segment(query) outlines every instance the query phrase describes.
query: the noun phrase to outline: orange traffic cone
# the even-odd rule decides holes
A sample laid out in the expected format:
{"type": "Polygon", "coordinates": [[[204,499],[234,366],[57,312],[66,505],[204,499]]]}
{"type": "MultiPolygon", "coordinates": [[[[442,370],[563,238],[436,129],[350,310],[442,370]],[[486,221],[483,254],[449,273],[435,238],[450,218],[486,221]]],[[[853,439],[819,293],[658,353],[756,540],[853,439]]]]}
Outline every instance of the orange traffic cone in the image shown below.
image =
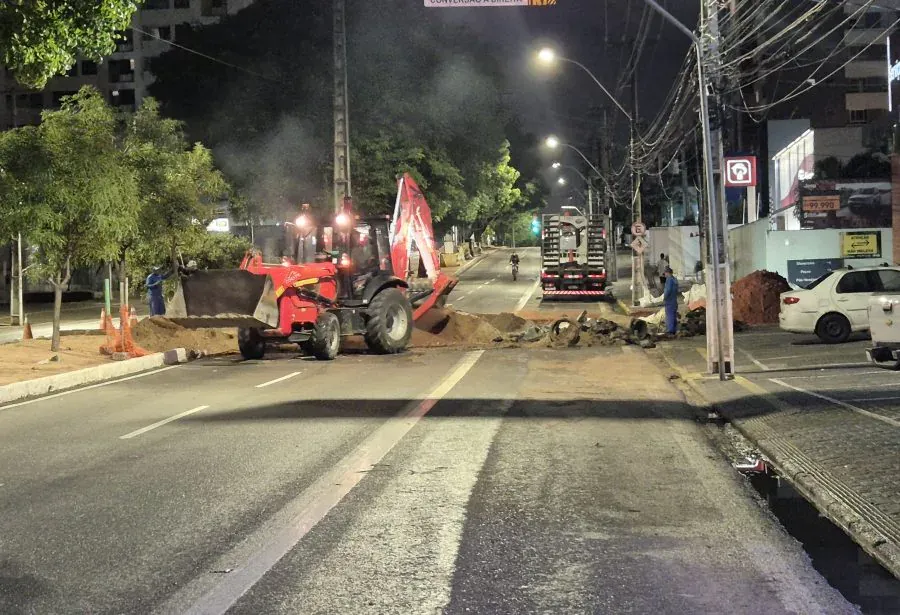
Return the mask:
{"type": "Polygon", "coordinates": [[[104,306],[101,310],[100,326],[100,330],[106,330],[106,325],[107,317],[105,308],[104,306]]]}
{"type": "Polygon", "coordinates": [[[24,322],[23,332],[22,339],[25,340],[29,340],[33,339],[33,335],[31,326],[26,316],[24,322]]]}
{"type": "Polygon", "coordinates": [[[135,307],[131,306],[130,310],[129,321],[129,326],[133,328],[138,325],[138,319],[135,307]]]}

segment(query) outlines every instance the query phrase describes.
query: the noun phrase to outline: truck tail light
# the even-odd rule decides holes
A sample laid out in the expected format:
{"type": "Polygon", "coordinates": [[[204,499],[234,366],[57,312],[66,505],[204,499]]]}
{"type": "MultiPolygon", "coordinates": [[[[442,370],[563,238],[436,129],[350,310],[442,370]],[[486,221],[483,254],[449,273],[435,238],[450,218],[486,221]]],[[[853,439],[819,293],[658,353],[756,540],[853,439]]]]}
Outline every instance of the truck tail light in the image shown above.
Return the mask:
{"type": "Polygon", "coordinates": [[[783,303],[787,305],[791,305],[796,304],[800,301],[799,297],[793,296],[789,296],[791,297],[786,297],[783,299],[783,303]]]}

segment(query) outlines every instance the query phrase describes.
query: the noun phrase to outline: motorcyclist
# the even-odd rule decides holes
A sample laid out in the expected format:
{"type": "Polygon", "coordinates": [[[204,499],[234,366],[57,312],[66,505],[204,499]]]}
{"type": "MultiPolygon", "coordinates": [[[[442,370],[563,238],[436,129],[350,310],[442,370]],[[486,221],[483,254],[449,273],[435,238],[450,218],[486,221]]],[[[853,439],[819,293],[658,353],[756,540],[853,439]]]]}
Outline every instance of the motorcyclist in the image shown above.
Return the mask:
{"type": "Polygon", "coordinates": [[[517,267],[519,266],[519,262],[520,260],[518,254],[515,252],[513,252],[509,260],[509,264],[514,266],[517,267]]]}

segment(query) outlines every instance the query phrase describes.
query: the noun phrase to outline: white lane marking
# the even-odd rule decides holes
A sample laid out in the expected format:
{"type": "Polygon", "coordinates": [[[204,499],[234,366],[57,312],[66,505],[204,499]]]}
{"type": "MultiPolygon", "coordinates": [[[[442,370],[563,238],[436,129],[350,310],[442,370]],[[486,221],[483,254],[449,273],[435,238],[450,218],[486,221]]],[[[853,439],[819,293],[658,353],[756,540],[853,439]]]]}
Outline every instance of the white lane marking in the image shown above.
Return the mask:
{"type": "MultiPolygon", "coordinates": [[[[783,376],[781,380],[811,380],[817,378],[837,378],[841,376],[864,376],[868,374],[885,374],[884,370],[873,372],[833,372],[829,374],[824,374],[813,376],[783,376]]],[[[805,365],[800,367],[791,367],[790,371],[801,371],[807,369],[817,369],[820,367],[828,367],[823,365],[805,365]]],[[[842,367],[848,364],[845,363],[837,363],[833,366],[842,367]]],[[[870,365],[867,363],[860,363],[860,365],[870,365]]]]}
{"type": "Polygon", "coordinates": [[[898,420],[865,410],[859,407],[817,392],[807,390],[784,382],[778,379],[770,379],[770,381],[783,387],[791,389],[835,404],[844,408],[868,417],[878,420],[896,427],[900,427],[900,420],[898,420]]]}
{"type": "MultiPolygon", "coordinates": [[[[776,361],[792,359],[809,359],[814,353],[812,350],[810,353],[803,355],[775,356],[777,357],[763,357],[767,361],[776,361]]],[[[831,353],[825,350],[819,351],[818,350],[814,352],[821,352],[827,356],[827,355],[831,353]]]]}
{"type": "Polygon", "coordinates": [[[758,367],[764,371],[769,371],[769,368],[764,364],[755,358],[753,356],[750,352],[739,348],[740,352],[743,354],[752,362],[758,367]]]}
{"type": "Polygon", "coordinates": [[[129,433],[120,437],[120,439],[130,439],[169,423],[189,415],[209,408],[209,405],[202,405],[157,422],[129,433]]]}
{"type": "Polygon", "coordinates": [[[173,365],[134,375],[88,386],[48,395],[25,401],[0,406],[0,412],[17,407],[23,406],[56,398],[93,389],[140,378],[180,367],[182,365],[173,365]]]}
{"type": "Polygon", "coordinates": [[[306,503],[285,526],[276,531],[272,539],[242,562],[235,562],[234,570],[198,600],[186,612],[190,614],[224,614],[251,588],[346,496],[385,455],[472,369],[484,352],[480,350],[466,353],[443,380],[421,400],[410,405],[398,415],[389,419],[353,451],[343,458],[337,465],[302,493],[299,497],[306,503]]]}
{"type": "Polygon", "coordinates": [[[851,402],[864,402],[887,401],[896,400],[900,399],[900,396],[887,396],[885,397],[879,397],[855,398],[847,399],[842,401],[851,402]]]}
{"type": "Polygon", "coordinates": [[[521,311],[527,304],[530,299],[540,286],[540,278],[535,280],[533,285],[527,289],[515,307],[513,311],[516,312],[521,311]]]}
{"type": "Polygon", "coordinates": [[[284,381],[301,374],[303,372],[297,371],[273,380],[256,385],[255,384],[255,388],[262,388],[284,381]]]}

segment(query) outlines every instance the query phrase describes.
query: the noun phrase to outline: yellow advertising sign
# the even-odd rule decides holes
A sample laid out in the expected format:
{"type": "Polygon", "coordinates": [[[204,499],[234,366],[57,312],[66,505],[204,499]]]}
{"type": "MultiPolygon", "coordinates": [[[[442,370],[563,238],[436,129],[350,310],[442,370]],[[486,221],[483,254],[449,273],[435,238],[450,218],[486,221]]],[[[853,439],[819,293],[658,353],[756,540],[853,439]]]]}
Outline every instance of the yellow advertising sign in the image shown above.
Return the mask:
{"type": "Polygon", "coordinates": [[[802,211],[807,212],[820,212],[839,211],[841,204],[840,195],[824,195],[820,196],[812,195],[807,195],[802,197],[802,211]]]}
{"type": "Polygon", "coordinates": [[[872,232],[849,232],[841,233],[841,256],[847,258],[881,258],[881,234],[878,230],[872,232]]]}

